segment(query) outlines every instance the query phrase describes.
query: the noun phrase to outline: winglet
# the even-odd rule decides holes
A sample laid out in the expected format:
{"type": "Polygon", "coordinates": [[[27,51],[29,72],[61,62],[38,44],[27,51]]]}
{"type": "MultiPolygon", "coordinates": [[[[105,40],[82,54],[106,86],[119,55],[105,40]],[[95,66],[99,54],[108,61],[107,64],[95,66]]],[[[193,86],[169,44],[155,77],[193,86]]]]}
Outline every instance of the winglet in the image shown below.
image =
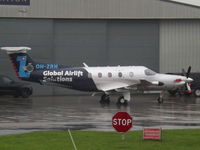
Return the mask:
{"type": "Polygon", "coordinates": [[[31,50],[31,48],[29,47],[1,47],[1,50],[5,50],[6,52],[10,54],[13,53],[28,53],[26,52],[31,50]]]}
{"type": "Polygon", "coordinates": [[[84,67],[89,67],[84,61],[83,63],[84,67]]]}

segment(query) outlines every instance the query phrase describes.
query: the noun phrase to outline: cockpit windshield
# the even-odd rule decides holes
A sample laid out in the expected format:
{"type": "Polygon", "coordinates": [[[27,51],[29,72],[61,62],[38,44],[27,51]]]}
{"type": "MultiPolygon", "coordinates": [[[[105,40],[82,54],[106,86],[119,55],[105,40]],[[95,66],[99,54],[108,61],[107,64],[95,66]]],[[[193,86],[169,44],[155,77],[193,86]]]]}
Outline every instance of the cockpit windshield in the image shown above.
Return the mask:
{"type": "Polygon", "coordinates": [[[150,76],[152,76],[156,74],[157,73],[149,69],[147,69],[143,72],[145,72],[145,75],[150,76]]]}

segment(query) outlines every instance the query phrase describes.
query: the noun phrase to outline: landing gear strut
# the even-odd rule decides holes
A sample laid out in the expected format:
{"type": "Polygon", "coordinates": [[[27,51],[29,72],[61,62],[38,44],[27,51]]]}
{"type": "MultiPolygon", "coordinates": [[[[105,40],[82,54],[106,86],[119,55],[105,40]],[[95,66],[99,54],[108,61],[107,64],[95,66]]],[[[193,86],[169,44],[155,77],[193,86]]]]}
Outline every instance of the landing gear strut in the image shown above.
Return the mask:
{"type": "Polygon", "coordinates": [[[130,92],[124,92],[122,97],[121,95],[118,99],[117,104],[118,105],[127,105],[130,100],[131,96],[130,98],[130,92]]]}
{"type": "Polygon", "coordinates": [[[160,104],[164,102],[164,98],[160,96],[157,98],[158,103],[160,104]]]}
{"type": "Polygon", "coordinates": [[[110,98],[108,94],[103,94],[101,97],[100,103],[104,103],[105,105],[105,103],[108,104],[110,103],[110,98]]]}
{"type": "Polygon", "coordinates": [[[161,95],[157,98],[158,103],[160,104],[164,102],[164,97],[165,91],[163,91],[159,94],[161,95]]]}

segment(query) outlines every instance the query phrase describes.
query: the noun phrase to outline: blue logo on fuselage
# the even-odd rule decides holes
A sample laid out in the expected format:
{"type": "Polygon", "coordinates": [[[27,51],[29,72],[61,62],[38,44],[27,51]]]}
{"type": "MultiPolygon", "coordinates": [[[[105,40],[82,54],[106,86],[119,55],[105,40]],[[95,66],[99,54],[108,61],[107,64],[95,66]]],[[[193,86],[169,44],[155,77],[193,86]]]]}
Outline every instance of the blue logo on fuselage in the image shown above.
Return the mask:
{"type": "Polygon", "coordinates": [[[26,78],[30,77],[30,72],[25,71],[25,68],[27,60],[27,56],[18,56],[17,59],[18,62],[19,60],[19,77],[26,78]]]}

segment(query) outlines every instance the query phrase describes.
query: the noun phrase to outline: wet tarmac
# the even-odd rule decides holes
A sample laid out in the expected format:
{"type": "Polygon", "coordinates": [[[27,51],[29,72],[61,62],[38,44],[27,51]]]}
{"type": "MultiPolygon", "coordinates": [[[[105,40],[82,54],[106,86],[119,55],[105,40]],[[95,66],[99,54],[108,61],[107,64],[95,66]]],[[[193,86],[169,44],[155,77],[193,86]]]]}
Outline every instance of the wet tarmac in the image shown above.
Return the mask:
{"type": "Polygon", "coordinates": [[[134,124],[132,130],[140,130],[144,127],[161,127],[165,129],[178,128],[200,128],[200,98],[179,96],[173,97],[169,96],[165,97],[165,100],[163,104],[158,104],[156,100],[158,95],[145,94],[147,95],[134,95],[128,106],[120,106],[116,105],[116,96],[111,97],[111,103],[108,105],[101,105],[99,102],[100,96],[91,97],[93,96],[54,96],[32,97],[27,99],[7,97],[0,97],[0,135],[27,132],[41,130],[64,130],[69,129],[88,130],[114,131],[111,121],[114,114],[119,111],[125,111],[129,113],[133,116],[134,124]]]}

